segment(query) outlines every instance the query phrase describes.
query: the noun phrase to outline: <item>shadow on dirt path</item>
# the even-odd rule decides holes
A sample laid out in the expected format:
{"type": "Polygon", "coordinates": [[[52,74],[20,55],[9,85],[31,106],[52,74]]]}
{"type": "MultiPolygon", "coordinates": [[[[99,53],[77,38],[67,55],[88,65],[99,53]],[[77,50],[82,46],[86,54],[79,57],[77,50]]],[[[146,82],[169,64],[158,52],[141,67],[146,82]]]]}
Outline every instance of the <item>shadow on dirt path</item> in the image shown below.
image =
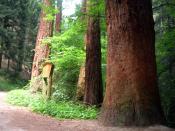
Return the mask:
{"type": "Polygon", "coordinates": [[[50,117],[44,116],[37,114],[33,113],[26,108],[17,107],[9,105],[10,104],[5,103],[6,92],[0,92],[0,121],[1,119],[0,126],[0,131],[174,131],[173,129],[169,129],[167,128],[162,126],[158,126],[146,128],[118,128],[106,127],[99,126],[96,120],[66,120],[62,121],[54,119],[50,117]]]}

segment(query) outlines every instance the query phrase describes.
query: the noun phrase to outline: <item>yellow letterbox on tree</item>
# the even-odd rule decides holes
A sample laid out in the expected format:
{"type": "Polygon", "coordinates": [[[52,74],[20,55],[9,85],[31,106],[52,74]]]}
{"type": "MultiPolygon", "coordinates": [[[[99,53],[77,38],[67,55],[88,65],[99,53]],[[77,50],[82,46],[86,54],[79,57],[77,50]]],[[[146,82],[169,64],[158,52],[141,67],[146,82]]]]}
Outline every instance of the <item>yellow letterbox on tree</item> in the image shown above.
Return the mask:
{"type": "Polygon", "coordinates": [[[52,72],[53,64],[49,62],[45,63],[43,67],[43,71],[42,74],[43,78],[49,78],[52,72]]]}
{"type": "Polygon", "coordinates": [[[45,64],[44,62],[43,68],[42,75],[44,82],[44,87],[42,88],[42,92],[45,98],[48,99],[51,97],[52,91],[52,78],[54,65],[52,63],[48,62],[46,62],[45,64]]]}

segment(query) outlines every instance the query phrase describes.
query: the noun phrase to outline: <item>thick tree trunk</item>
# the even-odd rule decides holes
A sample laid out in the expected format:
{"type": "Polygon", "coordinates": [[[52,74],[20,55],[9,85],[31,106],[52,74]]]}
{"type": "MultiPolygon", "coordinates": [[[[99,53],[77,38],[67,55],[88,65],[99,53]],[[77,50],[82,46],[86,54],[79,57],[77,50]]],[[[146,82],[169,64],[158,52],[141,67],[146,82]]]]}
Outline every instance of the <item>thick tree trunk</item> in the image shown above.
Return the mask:
{"type": "Polygon", "coordinates": [[[154,45],[155,41],[154,24],[152,15],[152,11],[151,0],[107,0],[106,7],[107,5],[107,21],[108,43],[107,70],[107,83],[106,92],[100,117],[100,121],[105,125],[110,126],[128,126],[135,125],[142,126],[162,123],[164,120],[163,113],[161,107],[158,88],[157,84],[156,73],[155,48],[154,45]]]}
{"type": "Polygon", "coordinates": [[[55,29],[56,33],[60,33],[61,31],[61,27],[62,13],[62,0],[57,0],[57,8],[59,12],[56,14],[56,16],[55,29]]]}
{"type": "MultiPolygon", "coordinates": [[[[35,49],[35,53],[33,61],[32,72],[31,78],[39,76],[41,72],[40,71],[41,64],[45,61],[44,60],[48,58],[49,56],[50,50],[48,45],[46,44],[42,44],[42,40],[45,38],[52,36],[53,28],[53,21],[49,21],[45,20],[45,16],[47,15],[45,13],[42,9],[40,16],[40,20],[38,32],[36,43],[35,49]]],[[[49,1],[51,0],[44,0],[43,3],[46,6],[52,6],[51,2],[49,1]]]]}
{"type": "Polygon", "coordinates": [[[87,40],[86,47],[86,55],[85,74],[85,92],[84,101],[86,104],[93,105],[99,105],[102,103],[103,97],[102,79],[101,66],[101,52],[100,33],[100,22],[99,18],[91,17],[89,17],[88,20],[87,40]]]}

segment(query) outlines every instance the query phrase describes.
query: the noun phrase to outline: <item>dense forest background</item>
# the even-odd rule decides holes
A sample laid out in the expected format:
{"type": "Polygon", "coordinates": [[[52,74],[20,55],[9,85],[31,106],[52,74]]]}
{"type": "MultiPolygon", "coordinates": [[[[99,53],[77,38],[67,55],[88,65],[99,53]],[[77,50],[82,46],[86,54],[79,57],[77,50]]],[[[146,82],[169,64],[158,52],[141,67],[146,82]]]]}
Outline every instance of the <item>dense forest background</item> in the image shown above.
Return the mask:
{"type": "MultiPolygon", "coordinates": [[[[82,5],[77,5],[75,14],[68,16],[62,16],[61,27],[61,31],[57,32],[55,26],[53,36],[43,40],[50,45],[51,49],[50,60],[55,66],[53,86],[54,88],[53,99],[57,101],[62,100],[72,100],[76,99],[77,85],[79,77],[83,77],[80,73],[84,66],[86,53],[85,52],[84,36],[85,36],[87,25],[87,20],[83,17],[97,15],[97,11],[100,19],[102,62],[102,71],[103,85],[105,85],[106,65],[106,59],[107,37],[106,32],[105,11],[104,2],[101,0],[95,9],[91,10],[88,14],[82,11],[82,5]]],[[[31,75],[33,57],[38,27],[40,11],[43,6],[39,0],[1,0],[0,3],[0,64],[1,72],[9,72],[13,78],[14,77],[21,79],[29,80],[31,75]]],[[[153,7],[155,24],[156,42],[157,75],[162,104],[168,125],[175,126],[175,111],[174,113],[175,105],[175,4],[174,0],[153,0],[153,7]]],[[[55,14],[61,11],[61,10],[50,9],[46,18],[52,20],[55,14]]],[[[56,8],[57,2],[52,6],[56,8]]]]}

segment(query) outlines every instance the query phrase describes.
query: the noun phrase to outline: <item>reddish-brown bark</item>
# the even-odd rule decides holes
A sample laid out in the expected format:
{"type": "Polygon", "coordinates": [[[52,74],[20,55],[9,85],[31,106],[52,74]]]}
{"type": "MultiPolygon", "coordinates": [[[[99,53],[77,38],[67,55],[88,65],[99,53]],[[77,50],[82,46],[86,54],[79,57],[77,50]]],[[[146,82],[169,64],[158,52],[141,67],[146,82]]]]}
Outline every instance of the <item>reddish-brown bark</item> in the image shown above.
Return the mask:
{"type": "Polygon", "coordinates": [[[157,85],[156,72],[155,49],[155,40],[154,23],[152,15],[152,11],[151,0],[107,0],[106,6],[107,18],[108,45],[107,68],[107,83],[106,92],[103,105],[101,114],[99,119],[104,125],[111,126],[126,126],[137,125],[142,126],[154,124],[158,124],[163,123],[164,119],[160,103],[159,92],[157,85]]]}
{"type": "Polygon", "coordinates": [[[88,20],[88,25],[87,36],[86,51],[86,55],[85,74],[85,92],[84,101],[86,104],[93,105],[98,105],[102,103],[103,97],[102,81],[101,64],[101,52],[100,33],[100,22],[99,18],[91,17],[89,17],[88,20]]]}
{"type": "MultiPolygon", "coordinates": [[[[42,41],[45,38],[52,36],[53,28],[53,21],[49,21],[45,19],[46,14],[45,13],[42,9],[40,16],[40,20],[38,32],[37,37],[35,48],[35,53],[33,61],[32,72],[31,78],[39,76],[41,72],[40,71],[40,67],[42,63],[45,59],[49,57],[50,50],[48,45],[47,44],[43,44],[42,41]]],[[[52,6],[51,2],[49,1],[51,0],[44,0],[43,3],[46,6],[52,6]]]]}
{"type": "Polygon", "coordinates": [[[57,0],[57,8],[59,12],[56,14],[56,19],[55,26],[55,30],[57,33],[61,32],[61,27],[62,13],[62,0],[57,0]]]}

